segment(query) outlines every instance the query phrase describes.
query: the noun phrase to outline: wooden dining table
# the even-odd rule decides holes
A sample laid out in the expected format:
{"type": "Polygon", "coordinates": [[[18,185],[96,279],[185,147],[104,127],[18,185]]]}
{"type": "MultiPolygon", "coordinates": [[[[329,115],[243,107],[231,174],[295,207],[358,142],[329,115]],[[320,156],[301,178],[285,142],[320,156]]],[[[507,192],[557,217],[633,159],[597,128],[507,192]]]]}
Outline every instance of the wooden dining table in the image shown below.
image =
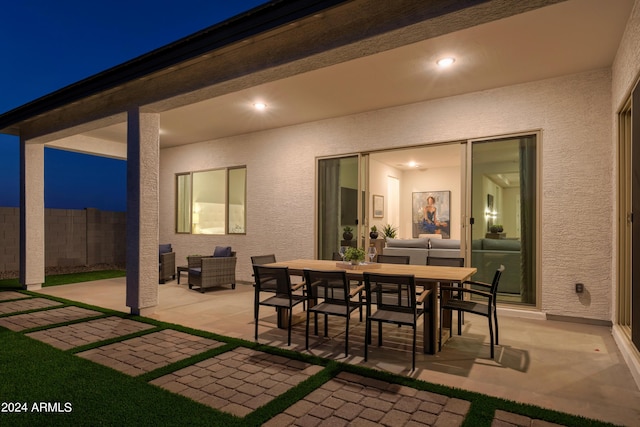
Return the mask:
{"type": "Polygon", "coordinates": [[[478,271],[474,267],[454,267],[438,266],[391,264],[382,263],[367,265],[351,266],[338,261],[301,259],[286,261],[280,261],[275,263],[265,264],[266,266],[287,267],[290,274],[302,276],[305,269],[316,270],[341,270],[345,271],[349,280],[363,281],[363,273],[368,272],[384,274],[396,274],[413,275],[417,286],[432,290],[428,297],[429,314],[424,316],[423,340],[424,344],[424,353],[435,354],[437,346],[437,317],[438,283],[462,282],[468,279],[478,271]]]}

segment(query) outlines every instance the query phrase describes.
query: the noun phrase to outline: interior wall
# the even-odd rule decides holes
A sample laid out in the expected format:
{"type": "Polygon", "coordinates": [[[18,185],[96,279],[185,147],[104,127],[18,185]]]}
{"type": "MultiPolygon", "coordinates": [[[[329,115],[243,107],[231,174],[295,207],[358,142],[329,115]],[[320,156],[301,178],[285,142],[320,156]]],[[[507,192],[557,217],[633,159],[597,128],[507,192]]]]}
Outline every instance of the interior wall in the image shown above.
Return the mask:
{"type": "MultiPolygon", "coordinates": [[[[614,233],[613,221],[604,221],[593,213],[594,194],[601,212],[614,212],[614,189],[611,101],[611,74],[608,68],[563,77],[517,85],[354,115],[162,150],[161,159],[160,235],[162,241],[175,244],[178,266],[188,253],[212,253],[216,244],[232,245],[238,254],[238,279],[251,281],[250,255],[275,252],[279,259],[310,258],[315,257],[315,162],[318,157],[486,137],[541,130],[543,136],[539,142],[542,164],[540,171],[541,233],[541,309],[549,313],[571,316],[610,320],[611,313],[612,264],[608,261],[612,250],[611,240],[601,239],[594,245],[593,236],[609,236],[614,233]],[[175,173],[228,166],[247,165],[247,235],[195,236],[175,234],[175,173]],[[585,283],[589,299],[580,298],[574,291],[574,282],[585,283]]],[[[417,177],[401,189],[405,193],[424,188],[424,177],[417,177]]],[[[440,189],[454,188],[461,181],[458,175],[448,183],[440,182],[440,189]]],[[[460,228],[452,224],[452,231],[460,228]]]]}
{"type": "Polygon", "coordinates": [[[401,198],[402,238],[412,238],[412,227],[413,217],[412,198],[414,192],[450,191],[450,239],[460,239],[460,219],[463,212],[461,212],[461,172],[460,167],[448,167],[446,168],[436,168],[424,170],[406,171],[401,182],[401,198]]]}
{"type": "MultiPolygon", "coordinates": [[[[369,183],[370,193],[368,202],[372,208],[372,202],[373,195],[382,195],[384,198],[384,216],[381,218],[374,218],[372,209],[369,212],[369,228],[375,224],[381,235],[383,226],[389,223],[389,217],[388,212],[391,199],[388,193],[388,182],[387,180],[389,176],[398,178],[402,184],[403,174],[401,170],[390,166],[370,158],[369,165],[370,172],[369,175],[369,183]]],[[[397,227],[401,224],[392,224],[393,226],[397,227]]]]}

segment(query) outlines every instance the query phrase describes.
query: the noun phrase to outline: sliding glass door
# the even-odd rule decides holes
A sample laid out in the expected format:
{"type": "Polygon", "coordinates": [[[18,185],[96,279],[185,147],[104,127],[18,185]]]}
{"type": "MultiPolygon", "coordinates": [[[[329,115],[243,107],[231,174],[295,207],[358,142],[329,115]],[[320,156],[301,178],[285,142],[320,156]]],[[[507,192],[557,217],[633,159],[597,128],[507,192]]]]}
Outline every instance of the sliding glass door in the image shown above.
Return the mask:
{"type": "Polygon", "coordinates": [[[471,215],[472,219],[471,236],[471,265],[479,269],[474,279],[490,282],[496,269],[502,264],[506,267],[498,289],[499,294],[498,301],[536,305],[536,284],[537,188],[537,135],[522,136],[471,142],[471,215]]]}
{"type": "Polygon", "coordinates": [[[337,253],[341,245],[354,246],[362,245],[357,236],[361,236],[360,225],[364,223],[361,219],[364,214],[363,192],[364,181],[360,172],[361,156],[355,155],[345,157],[322,159],[318,160],[318,184],[317,207],[318,240],[317,259],[332,259],[334,252],[337,253]],[[343,234],[346,227],[351,228],[352,240],[345,241],[343,234]]]}

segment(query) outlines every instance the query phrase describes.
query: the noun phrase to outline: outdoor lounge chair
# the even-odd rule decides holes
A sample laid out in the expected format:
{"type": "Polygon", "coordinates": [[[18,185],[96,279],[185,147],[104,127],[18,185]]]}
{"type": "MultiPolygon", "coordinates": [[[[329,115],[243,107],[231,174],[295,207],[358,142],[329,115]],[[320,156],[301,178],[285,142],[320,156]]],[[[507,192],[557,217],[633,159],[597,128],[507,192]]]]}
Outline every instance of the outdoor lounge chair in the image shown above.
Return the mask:
{"type": "Polygon", "coordinates": [[[201,294],[208,288],[221,286],[231,284],[231,289],[235,289],[236,280],[235,273],[237,259],[235,252],[231,251],[230,247],[217,247],[213,256],[201,256],[197,255],[188,257],[188,276],[189,290],[195,286],[199,287],[201,294]]]}
{"type": "Polygon", "coordinates": [[[159,244],[159,283],[164,284],[168,280],[174,280],[176,277],[176,271],[175,254],[172,250],[171,244],[159,244]]]}

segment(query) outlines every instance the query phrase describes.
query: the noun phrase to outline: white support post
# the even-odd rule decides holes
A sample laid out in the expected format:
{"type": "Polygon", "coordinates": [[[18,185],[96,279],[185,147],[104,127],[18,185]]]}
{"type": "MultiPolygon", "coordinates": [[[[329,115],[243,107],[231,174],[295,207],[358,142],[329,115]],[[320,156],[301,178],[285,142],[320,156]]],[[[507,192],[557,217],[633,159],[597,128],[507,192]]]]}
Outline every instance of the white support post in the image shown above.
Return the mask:
{"type": "Polygon", "coordinates": [[[44,212],[44,144],[30,143],[21,138],[20,145],[20,160],[21,164],[20,179],[20,282],[25,290],[40,290],[45,279],[45,235],[44,212]]]}
{"type": "Polygon", "coordinates": [[[158,303],[158,287],[159,273],[158,268],[159,188],[159,114],[141,112],[139,108],[133,108],[128,113],[127,166],[127,281],[126,304],[134,315],[145,315],[153,312],[158,303]]]}

